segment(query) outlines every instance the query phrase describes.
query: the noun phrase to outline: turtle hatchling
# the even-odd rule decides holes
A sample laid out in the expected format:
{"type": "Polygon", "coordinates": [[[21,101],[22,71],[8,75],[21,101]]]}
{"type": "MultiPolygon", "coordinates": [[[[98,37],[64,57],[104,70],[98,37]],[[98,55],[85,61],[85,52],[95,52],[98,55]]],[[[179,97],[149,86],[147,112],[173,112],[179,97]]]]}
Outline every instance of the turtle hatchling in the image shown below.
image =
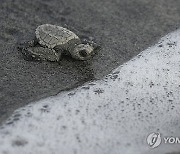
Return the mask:
{"type": "Polygon", "coordinates": [[[73,56],[71,57],[78,60],[86,60],[90,58],[93,54],[94,52],[94,48],[92,44],[91,43],[83,44],[81,42],[80,38],[73,32],[65,28],[59,26],[48,24],[44,24],[39,26],[38,26],[35,32],[35,38],[34,40],[27,43],[25,47],[22,48],[22,53],[29,59],[40,60],[55,61],[59,61],[61,57],[62,54],[73,56]]]}

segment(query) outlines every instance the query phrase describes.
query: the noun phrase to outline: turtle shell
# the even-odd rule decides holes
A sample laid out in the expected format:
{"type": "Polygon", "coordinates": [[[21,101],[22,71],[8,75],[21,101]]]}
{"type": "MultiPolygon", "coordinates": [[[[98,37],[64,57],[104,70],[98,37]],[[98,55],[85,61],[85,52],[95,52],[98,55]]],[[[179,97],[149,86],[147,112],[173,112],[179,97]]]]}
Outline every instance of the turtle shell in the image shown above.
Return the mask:
{"type": "Polygon", "coordinates": [[[58,26],[49,24],[46,24],[38,26],[35,32],[36,36],[37,39],[40,45],[50,48],[54,48],[56,46],[63,45],[67,43],[71,40],[75,39],[79,39],[79,38],[76,34],[69,30],[65,28],[58,26]]]}

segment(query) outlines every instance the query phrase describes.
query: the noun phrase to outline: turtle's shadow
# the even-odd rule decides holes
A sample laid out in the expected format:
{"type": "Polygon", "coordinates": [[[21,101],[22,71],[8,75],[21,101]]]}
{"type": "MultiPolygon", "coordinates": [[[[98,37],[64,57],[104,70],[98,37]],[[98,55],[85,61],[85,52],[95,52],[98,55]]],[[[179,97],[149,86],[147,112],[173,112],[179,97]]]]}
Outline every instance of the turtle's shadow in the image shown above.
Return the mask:
{"type": "Polygon", "coordinates": [[[78,76],[83,76],[83,80],[79,80],[78,84],[79,82],[79,84],[82,83],[89,81],[96,80],[95,77],[93,68],[90,66],[92,66],[91,61],[91,59],[84,61],[82,61],[76,60],[71,57],[67,55],[63,55],[61,60],[57,63],[60,65],[66,67],[64,68],[69,67],[70,64],[72,69],[77,71],[78,72],[78,76]],[[67,67],[65,64],[67,64],[68,63],[67,67]]]}

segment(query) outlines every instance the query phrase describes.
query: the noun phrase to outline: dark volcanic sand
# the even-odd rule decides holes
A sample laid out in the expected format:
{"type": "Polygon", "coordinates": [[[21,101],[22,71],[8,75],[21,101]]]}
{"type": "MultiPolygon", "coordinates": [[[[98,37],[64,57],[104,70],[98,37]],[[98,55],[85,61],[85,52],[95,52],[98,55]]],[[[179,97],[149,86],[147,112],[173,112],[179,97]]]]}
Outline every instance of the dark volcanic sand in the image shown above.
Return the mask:
{"type": "Polygon", "coordinates": [[[0,9],[0,96],[0,122],[7,118],[14,110],[31,102],[57,93],[63,90],[71,88],[81,84],[87,81],[101,78],[119,65],[136,55],[144,49],[154,43],[157,39],[180,26],[180,1],[172,0],[173,1],[157,0],[92,0],[94,1],[86,0],[35,0],[31,1],[27,0],[1,0],[0,9]],[[88,37],[92,36],[102,47],[101,51],[90,60],[86,62],[75,61],[70,58],[65,57],[59,64],[46,62],[33,62],[25,61],[22,56],[17,50],[17,43],[24,41],[31,40],[34,36],[35,28],[39,25],[46,23],[54,24],[67,27],[82,37],[88,37]]]}

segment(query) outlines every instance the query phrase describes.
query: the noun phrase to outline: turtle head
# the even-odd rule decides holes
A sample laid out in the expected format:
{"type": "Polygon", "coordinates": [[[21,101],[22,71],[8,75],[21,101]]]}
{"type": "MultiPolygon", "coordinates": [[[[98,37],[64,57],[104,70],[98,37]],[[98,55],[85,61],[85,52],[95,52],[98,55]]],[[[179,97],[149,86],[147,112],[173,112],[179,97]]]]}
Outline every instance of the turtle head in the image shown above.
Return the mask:
{"type": "Polygon", "coordinates": [[[71,56],[76,59],[79,60],[86,60],[90,58],[94,52],[93,53],[94,49],[91,45],[87,44],[80,44],[78,45],[77,45],[71,53],[71,56]]]}

